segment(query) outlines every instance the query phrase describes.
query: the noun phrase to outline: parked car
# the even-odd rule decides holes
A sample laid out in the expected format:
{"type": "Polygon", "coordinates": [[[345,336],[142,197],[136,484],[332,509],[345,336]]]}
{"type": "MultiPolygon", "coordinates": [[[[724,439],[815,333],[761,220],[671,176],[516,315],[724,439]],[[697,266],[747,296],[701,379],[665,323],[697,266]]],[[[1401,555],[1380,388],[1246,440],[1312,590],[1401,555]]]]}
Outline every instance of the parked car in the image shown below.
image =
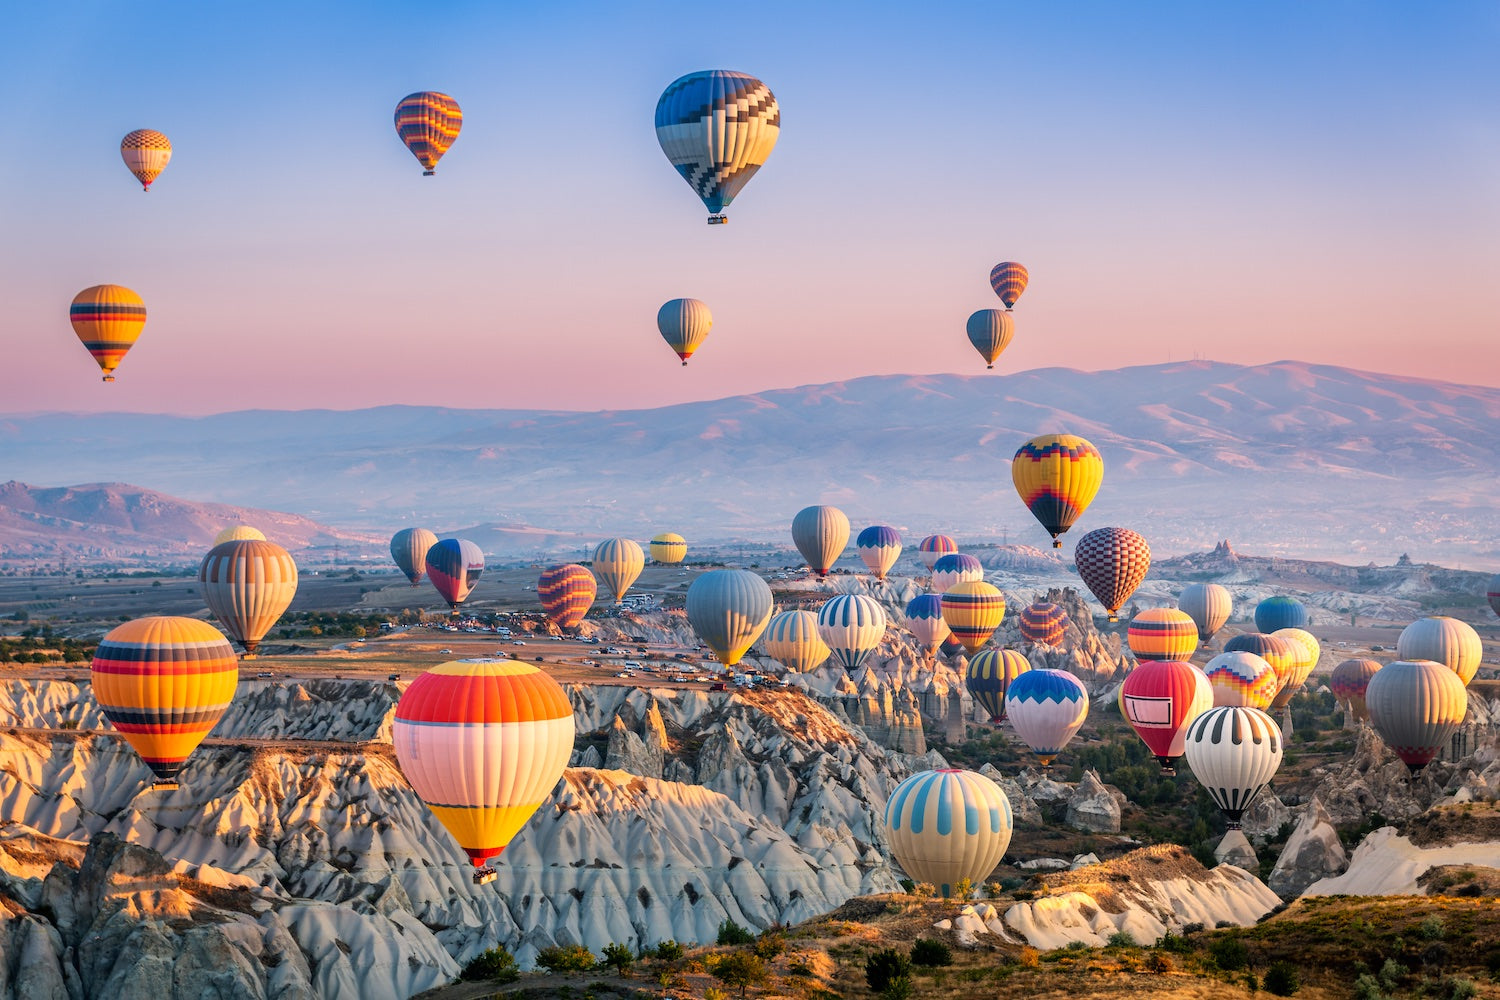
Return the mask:
{"type": "Polygon", "coordinates": [[[453,651],[448,648],[443,648],[438,651],[440,655],[451,655],[453,651]]]}
{"type": "Polygon", "coordinates": [[[719,692],[727,691],[727,685],[722,681],[716,681],[710,687],[710,691],[719,692]]]}
{"type": "Polygon", "coordinates": [[[516,639],[518,640],[513,640],[511,644],[514,646],[526,646],[527,644],[525,640],[516,639]]]}

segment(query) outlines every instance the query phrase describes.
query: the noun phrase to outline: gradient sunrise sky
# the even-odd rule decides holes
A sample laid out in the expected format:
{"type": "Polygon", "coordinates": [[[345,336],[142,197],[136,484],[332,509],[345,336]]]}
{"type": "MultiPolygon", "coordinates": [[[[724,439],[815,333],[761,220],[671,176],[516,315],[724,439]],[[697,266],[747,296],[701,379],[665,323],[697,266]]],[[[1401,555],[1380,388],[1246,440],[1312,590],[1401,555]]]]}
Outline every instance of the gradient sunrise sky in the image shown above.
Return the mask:
{"type": "Polygon", "coordinates": [[[882,373],[985,372],[963,333],[969,312],[995,305],[987,272],[1000,259],[1024,261],[1033,276],[996,374],[1052,365],[1097,369],[1193,358],[1250,364],[1288,359],[1500,386],[1500,4],[1472,3],[691,4],[569,3],[73,3],[8,5],[1,74],[12,153],[0,161],[4,320],[0,410],[171,411],[418,404],[585,409],[647,406],[882,373]],[[784,124],[776,152],[717,228],[657,147],[652,114],[660,91],[679,74],[706,68],[737,69],[763,78],[780,100],[784,124]],[[66,321],[73,293],[102,281],[126,284],[145,297],[151,319],[114,385],[105,385],[66,321]],[[450,92],[465,110],[463,134],[429,179],[393,133],[395,102],[421,88],[450,92]],[[655,331],[657,306],[677,295],[704,298],[716,315],[713,335],[684,370],[655,331]],[[137,127],[168,133],[175,158],[148,196],[141,193],[116,153],[120,136],[137,127]]]}

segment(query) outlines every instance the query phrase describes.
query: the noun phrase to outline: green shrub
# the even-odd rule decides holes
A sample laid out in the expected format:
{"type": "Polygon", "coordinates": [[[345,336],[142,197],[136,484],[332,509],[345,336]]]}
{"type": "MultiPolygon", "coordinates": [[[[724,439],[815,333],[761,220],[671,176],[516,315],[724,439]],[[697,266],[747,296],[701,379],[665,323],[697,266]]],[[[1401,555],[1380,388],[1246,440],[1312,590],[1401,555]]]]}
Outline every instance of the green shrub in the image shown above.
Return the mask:
{"type": "Polygon", "coordinates": [[[1470,979],[1458,977],[1449,977],[1443,981],[1445,992],[1446,1000],[1472,1000],[1477,994],[1477,987],[1470,979]]]}
{"type": "Polygon", "coordinates": [[[1381,986],[1388,991],[1393,990],[1402,982],[1408,974],[1408,968],[1393,958],[1387,958],[1377,974],[1377,978],[1381,986]]]}
{"type": "Polygon", "coordinates": [[[910,954],[910,959],[913,965],[928,967],[948,966],[952,964],[952,955],[950,947],[944,942],[938,939],[918,938],[913,943],[910,954]]]}
{"type": "Polygon", "coordinates": [[[520,975],[514,958],[504,946],[498,946],[482,953],[467,964],[462,971],[459,978],[463,981],[495,981],[503,983],[515,982],[520,975]]]}
{"type": "Polygon", "coordinates": [[[1432,915],[1423,920],[1418,927],[1418,934],[1423,940],[1434,941],[1442,939],[1445,933],[1445,925],[1442,919],[1436,915],[1432,915]]]}
{"type": "Polygon", "coordinates": [[[900,975],[890,980],[886,987],[880,991],[881,1000],[910,1000],[914,991],[912,978],[908,975],[900,975]]]}
{"type": "Polygon", "coordinates": [[[754,950],[757,956],[769,961],[781,955],[786,950],[786,941],[784,933],[780,931],[769,931],[764,933],[755,941],[754,950]]]}
{"type": "Polygon", "coordinates": [[[1278,996],[1293,996],[1300,988],[1300,977],[1296,966],[1286,961],[1276,961],[1267,970],[1264,977],[1264,986],[1267,991],[1278,996]]]}
{"type": "Polygon", "coordinates": [[[1366,973],[1357,977],[1354,984],[1353,1000],[1387,1000],[1381,990],[1379,982],[1373,975],[1366,973]]]}
{"type": "Polygon", "coordinates": [[[1133,937],[1129,932],[1123,931],[1118,931],[1110,935],[1107,940],[1106,947],[1115,948],[1128,948],[1135,947],[1136,943],[1133,937]]]}
{"type": "Polygon", "coordinates": [[[902,977],[911,977],[912,965],[907,956],[892,948],[885,948],[875,952],[867,958],[865,966],[866,981],[870,989],[877,993],[883,993],[892,980],[902,977]]]}
{"type": "Polygon", "coordinates": [[[1236,938],[1221,938],[1212,942],[1209,948],[1210,955],[1218,967],[1226,971],[1234,971],[1245,968],[1249,960],[1248,950],[1243,942],[1236,938]]]}
{"type": "Polygon", "coordinates": [[[630,969],[635,961],[635,955],[627,945],[619,943],[612,943],[605,948],[599,964],[603,967],[613,967],[620,976],[628,977],[630,969]]]}
{"type": "Polygon", "coordinates": [[[746,952],[733,952],[721,958],[713,967],[711,971],[715,978],[731,987],[738,987],[743,998],[749,986],[763,981],[768,977],[763,960],[757,956],[746,952]]]}
{"type": "Polygon", "coordinates": [[[553,946],[539,951],[536,960],[536,964],[554,973],[591,971],[597,963],[595,956],[589,949],[581,945],[553,946]]]}
{"type": "Polygon", "coordinates": [[[730,918],[726,918],[718,927],[716,943],[722,946],[738,946],[750,944],[755,940],[755,936],[747,929],[739,925],[730,918]]]}
{"type": "Polygon", "coordinates": [[[1168,931],[1160,938],[1155,947],[1159,950],[1166,952],[1186,954],[1190,953],[1194,950],[1191,944],[1184,938],[1168,931]]]}
{"type": "Polygon", "coordinates": [[[684,958],[684,946],[671,939],[659,942],[654,951],[654,957],[659,960],[669,962],[674,962],[684,958]]]}

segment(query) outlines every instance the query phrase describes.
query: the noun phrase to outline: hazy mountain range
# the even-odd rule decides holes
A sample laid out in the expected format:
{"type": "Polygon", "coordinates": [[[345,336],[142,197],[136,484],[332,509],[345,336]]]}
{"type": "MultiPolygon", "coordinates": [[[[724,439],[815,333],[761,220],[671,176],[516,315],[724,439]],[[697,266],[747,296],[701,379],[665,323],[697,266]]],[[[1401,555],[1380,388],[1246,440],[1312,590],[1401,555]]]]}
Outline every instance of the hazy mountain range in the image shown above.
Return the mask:
{"type": "Polygon", "coordinates": [[[1097,444],[1106,459],[1105,487],[1074,533],[1119,523],[1143,532],[1161,555],[1206,549],[1223,537],[1268,553],[1389,563],[1399,554],[1477,564],[1500,558],[1496,468],[1500,466],[1500,390],[1288,362],[1250,367],[1198,361],[1094,373],[1053,368],[1002,376],[884,376],[634,411],[560,412],[389,406],[356,411],[241,411],[212,416],[28,414],[0,419],[5,475],[33,483],[130,482],[198,500],[295,511],[324,523],[382,533],[416,523],[444,532],[482,523],[525,548],[676,529],[696,541],[782,538],[795,511],[809,502],[838,503],[859,526],[884,521],[904,530],[911,542],[932,531],[1043,544],[1047,538],[1016,499],[1008,463],[1019,443],[1039,433],[1067,430],[1097,444]]]}

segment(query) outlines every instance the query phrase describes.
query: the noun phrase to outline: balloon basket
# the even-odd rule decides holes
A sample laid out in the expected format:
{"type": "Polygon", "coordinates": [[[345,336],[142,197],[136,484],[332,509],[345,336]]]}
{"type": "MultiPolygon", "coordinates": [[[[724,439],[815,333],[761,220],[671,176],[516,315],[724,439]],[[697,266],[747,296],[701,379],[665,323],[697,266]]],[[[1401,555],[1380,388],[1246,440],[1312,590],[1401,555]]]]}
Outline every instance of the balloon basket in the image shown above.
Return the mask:
{"type": "Polygon", "coordinates": [[[151,791],[172,791],[177,790],[180,786],[178,781],[174,779],[161,779],[152,781],[151,791]]]}
{"type": "Polygon", "coordinates": [[[115,377],[112,375],[105,375],[102,377],[102,381],[107,383],[111,383],[115,381],[115,377]]]}
{"type": "Polygon", "coordinates": [[[707,225],[722,225],[727,223],[727,216],[720,214],[710,215],[707,219],[707,225]]]}
{"type": "Polygon", "coordinates": [[[435,170],[423,170],[423,176],[429,177],[435,175],[435,170]]]}
{"type": "Polygon", "coordinates": [[[494,881],[498,875],[494,868],[486,866],[476,869],[471,877],[475,885],[484,885],[494,881]]]}

